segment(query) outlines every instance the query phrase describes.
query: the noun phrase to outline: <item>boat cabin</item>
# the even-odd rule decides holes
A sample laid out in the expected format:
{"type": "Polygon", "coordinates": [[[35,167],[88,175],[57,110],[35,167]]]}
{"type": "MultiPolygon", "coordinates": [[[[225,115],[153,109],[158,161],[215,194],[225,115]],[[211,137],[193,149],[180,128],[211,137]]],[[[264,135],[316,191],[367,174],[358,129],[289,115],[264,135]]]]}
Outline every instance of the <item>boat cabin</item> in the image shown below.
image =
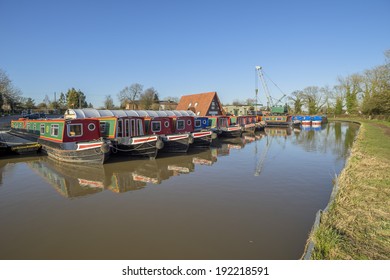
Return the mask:
{"type": "Polygon", "coordinates": [[[195,131],[197,131],[206,130],[210,128],[209,119],[208,117],[195,117],[194,120],[194,127],[195,131]]]}
{"type": "Polygon", "coordinates": [[[77,142],[88,141],[101,138],[99,120],[95,119],[75,119],[71,120],[59,119],[46,119],[38,120],[20,119],[11,122],[11,127],[16,130],[19,131],[34,135],[38,138],[44,139],[56,142],[77,142]]]}
{"type": "Polygon", "coordinates": [[[209,118],[208,116],[209,122],[209,126],[213,129],[215,129],[228,128],[230,123],[229,118],[228,116],[210,116],[209,118]]]}
{"type": "Polygon", "coordinates": [[[146,117],[145,120],[146,132],[149,134],[165,135],[176,134],[186,133],[194,131],[194,117],[190,116],[180,116],[176,117],[170,116],[164,117],[146,117]]]}

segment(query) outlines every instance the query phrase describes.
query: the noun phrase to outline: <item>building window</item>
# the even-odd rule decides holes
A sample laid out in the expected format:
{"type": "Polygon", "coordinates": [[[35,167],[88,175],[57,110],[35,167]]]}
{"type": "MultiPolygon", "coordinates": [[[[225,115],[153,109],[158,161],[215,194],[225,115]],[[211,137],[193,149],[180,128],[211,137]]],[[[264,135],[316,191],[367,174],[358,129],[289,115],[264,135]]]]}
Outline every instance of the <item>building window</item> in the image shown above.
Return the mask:
{"type": "Polygon", "coordinates": [[[197,101],[194,105],[194,107],[197,107],[198,103],[197,101]]]}

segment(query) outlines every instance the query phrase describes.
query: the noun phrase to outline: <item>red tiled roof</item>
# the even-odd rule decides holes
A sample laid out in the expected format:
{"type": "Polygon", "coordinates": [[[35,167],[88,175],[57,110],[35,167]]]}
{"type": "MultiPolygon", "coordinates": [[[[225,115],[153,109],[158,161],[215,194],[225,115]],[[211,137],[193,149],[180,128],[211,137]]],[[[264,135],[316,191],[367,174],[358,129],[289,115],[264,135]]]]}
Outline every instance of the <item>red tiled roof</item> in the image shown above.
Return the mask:
{"type": "Polygon", "coordinates": [[[220,114],[222,114],[222,105],[219,100],[218,96],[216,92],[206,92],[208,93],[203,93],[187,95],[182,96],[176,108],[176,110],[193,110],[197,115],[198,111],[200,116],[204,116],[207,114],[210,107],[211,103],[214,99],[215,98],[218,103],[219,109],[221,111],[220,114]]]}

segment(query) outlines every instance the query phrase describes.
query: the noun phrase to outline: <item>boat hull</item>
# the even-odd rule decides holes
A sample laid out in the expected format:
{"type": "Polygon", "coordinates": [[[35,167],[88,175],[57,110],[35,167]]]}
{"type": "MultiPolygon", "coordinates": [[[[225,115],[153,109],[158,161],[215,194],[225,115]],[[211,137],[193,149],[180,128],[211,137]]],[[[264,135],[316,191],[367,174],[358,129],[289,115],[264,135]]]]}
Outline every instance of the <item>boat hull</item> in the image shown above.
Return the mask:
{"type": "Polygon", "coordinates": [[[183,134],[177,135],[167,135],[161,138],[164,144],[164,146],[161,150],[161,152],[172,153],[185,153],[188,151],[190,144],[189,138],[189,134],[183,134]]]}
{"type": "Polygon", "coordinates": [[[206,148],[210,146],[213,139],[215,139],[217,136],[214,132],[210,131],[202,131],[198,132],[195,132],[191,133],[191,137],[193,138],[193,143],[191,143],[190,147],[193,148],[206,148]]]}
{"type": "Polygon", "coordinates": [[[108,159],[110,154],[110,150],[109,146],[106,142],[102,141],[79,143],[74,142],[70,143],[58,143],[52,142],[48,140],[42,139],[38,139],[38,143],[42,145],[42,151],[47,154],[51,158],[60,161],[72,163],[102,164],[108,159]]]}
{"type": "Polygon", "coordinates": [[[124,138],[116,140],[112,140],[112,145],[111,149],[112,153],[121,156],[129,156],[148,157],[152,159],[156,158],[158,153],[159,148],[162,146],[162,142],[158,136],[150,136],[148,137],[124,138]]]}
{"type": "Polygon", "coordinates": [[[221,137],[230,138],[240,137],[242,135],[242,131],[241,127],[237,126],[238,127],[234,126],[236,127],[221,128],[220,133],[220,135],[221,137]]]}

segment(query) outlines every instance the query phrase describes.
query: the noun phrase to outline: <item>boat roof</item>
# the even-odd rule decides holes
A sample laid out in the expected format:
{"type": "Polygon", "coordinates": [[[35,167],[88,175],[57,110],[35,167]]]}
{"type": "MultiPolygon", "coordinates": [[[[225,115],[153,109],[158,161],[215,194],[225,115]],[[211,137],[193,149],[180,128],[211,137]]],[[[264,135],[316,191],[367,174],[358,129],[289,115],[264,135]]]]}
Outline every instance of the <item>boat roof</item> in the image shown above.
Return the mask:
{"type": "Polygon", "coordinates": [[[110,117],[110,116],[117,117],[124,117],[128,116],[145,117],[155,117],[178,116],[196,116],[194,112],[190,111],[180,110],[164,111],[142,110],[104,110],[89,108],[83,109],[67,109],[64,115],[64,119],[83,118],[87,118],[110,117]]]}

